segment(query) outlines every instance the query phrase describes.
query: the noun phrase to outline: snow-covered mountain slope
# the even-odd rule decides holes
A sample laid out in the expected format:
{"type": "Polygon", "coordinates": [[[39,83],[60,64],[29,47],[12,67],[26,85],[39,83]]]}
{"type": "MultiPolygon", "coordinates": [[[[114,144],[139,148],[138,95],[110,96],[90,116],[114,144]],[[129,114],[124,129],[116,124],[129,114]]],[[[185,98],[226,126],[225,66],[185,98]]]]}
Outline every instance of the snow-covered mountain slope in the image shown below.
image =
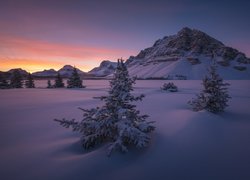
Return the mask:
{"type": "MultiPolygon", "coordinates": [[[[60,70],[59,68],[58,73],[60,73],[61,76],[66,77],[70,77],[72,75],[74,67],[70,65],[67,65],[63,66],[60,70]]],[[[85,74],[87,73],[85,73],[79,69],[77,68],[76,67],[78,74],[82,75],[85,74]]]]}
{"type": "Polygon", "coordinates": [[[48,69],[50,70],[45,70],[32,73],[32,75],[42,77],[47,77],[56,76],[57,72],[57,71],[53,69],[48,69]]]}
{"type": "Polygon", "coordinates": [[[102,61],[99,67],[96,67],[92,69],[92,70],[88,72],[88,74],[100,77],[108,76],[108,75],[112,74],[115,70],[117,66],[117,63],[116,62],[112,62],[108,60],[103,60],[105,61],[102,61]]]}
{"type": "Polygon", "coordinates": [[[218,69],[221,76],[226,79],[250,79],[250,59],[246,57],[244,53],[242,53],[235,49],[226,46],[221,42],[198,30],[188,28],[184,28],[175,35],[165,37],[156,41],[152,47],[144,49],[136,56],[132,56],[126,61],[130,74],[139,78],[153,78],[186,79],[201,79],[206,73],[206,69],[208,65],[214,62],[218,63],[218,69]]]}

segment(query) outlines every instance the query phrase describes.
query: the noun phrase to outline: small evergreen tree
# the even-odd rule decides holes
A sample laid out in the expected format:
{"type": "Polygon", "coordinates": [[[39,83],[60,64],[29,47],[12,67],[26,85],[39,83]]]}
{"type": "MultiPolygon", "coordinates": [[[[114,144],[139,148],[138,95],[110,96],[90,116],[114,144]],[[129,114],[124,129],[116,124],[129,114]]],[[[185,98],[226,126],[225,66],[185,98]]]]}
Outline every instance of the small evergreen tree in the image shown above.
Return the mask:
{"type": "Polygon", "coordinates": [[[52,84],[51,86],[51,81],[49,79],[47,82],[47,88],[53,88],[52,84]]]}
{"type": "Polygon", "coordinates": [[[71,127],[75,131],[81,133],[81,141],[84,148],[87,149],[96,145],[103,142],[110,142],[108,150],[108,156],[114,150],[120,150],[123,152],[127,152],[127,148],[130,144],[134,145],[139,148],[147,146],[149,142],[150,138],[148,134],[156,128],[151,124],[154,122],[146,122],[147,115],[140,115],[140,111],[136,109],[136,105],[130,103],[132,102],[140,100],[145,96],[143,95],[136,97],[131,94],[133,90],[132,86],[135,82],[135,78],[130,78],[126,67],[122,60],[118,60],[118,65],[116,70],[114,74],[114,78],[110,82],[110,88],[108,92],[108,96],[104,96],[100,97],[100,100],[104,101],[104,105],[102,107],[98,107],[86,110],[82,109],[83,113],[83,119],[81,122],[77,122],[74,120],[69,120],[61,119],[63,120],[54,119],[57,121],[63,126],[67,128],[71,127]]]}
{"type": "Polygon", "coordinates": [[[34,80],[32,75],[30,74],[32,73],[29,73],[26,81],[25,82],[25,87],[28,88],[35,88],[34,80]]]}
{"type": "Polygon", "coordinates": [[[73,72],[71,76],[67,82],[68,86],[67,84],[67,88],[84,88],[83,84],[82,86],[82,81],[78,73],[76,68],[74,66],[73,72]]]}
{"type": "Polygon", "coordinates": [[[64,87],[63,79],[62,78],[60,74],[58,73],[56,77],[54,87],[56,88],[60,88],[64,87]]]}
{"type": "Polygon", "coordinates": [[[22,88],[23,84],[22,80],[22,76],[20,72],[18,70],[14,70],[14,71],[10,80],[10,87],[13,88],[22,88]]]}
{"type": "Polygon", "coordinates": [[[6,89],[10,88],[10,86],[8,82],[5,78],[6,77],[0,76],[0,89],[6,89]]]}
{"type": "Polygon", "coordinates": [[[217,74],[215,65],[212,65],[208,70],[208,75],[203,79],[203,83],[201,84],[205,87],[204,88],[200,94],[198,94],[196,99],[192,99],[192,100],[188,102],[192,107],[193,111],[199,111],[204,109],[210,112],[214,113],[223,112],[226,107],[228,106],[227,102],[230,97],[228,94],[227,87],[229,84],[228,83],[224,83],[222,78],[217,74]]]}

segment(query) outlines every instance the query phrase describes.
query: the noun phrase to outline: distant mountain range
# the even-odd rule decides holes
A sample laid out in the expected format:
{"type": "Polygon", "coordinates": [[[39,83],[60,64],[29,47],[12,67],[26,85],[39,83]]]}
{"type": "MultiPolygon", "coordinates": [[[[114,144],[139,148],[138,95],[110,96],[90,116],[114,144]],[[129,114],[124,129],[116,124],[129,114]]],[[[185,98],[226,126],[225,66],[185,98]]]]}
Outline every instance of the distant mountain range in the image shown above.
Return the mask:
{"type": "MultiPolygon", "coordinates": [[[[70,65],[66,65],[64,66],[60,69],[57,71],[53,69],[45,70],[37,72],[32,73],[33,76],[38,77],[53,77],[57,75],[58,72],[62,77],[70,77],[72,74],[74,67],[70,65]]],[[[77,68],[76,68],[79,75],[84,76],[88,74],[84,72],[77,68]]]]}
{"type": "MultiPolygon", "coordinates": [[[[105,61],[101,62],[100,66],[95,68],[88,72],[84,72],[77,68],[76,68],[78,73],[81,77],[85,78],[98,77],[104,77],[109,75],[113,73],[117,65],[117,63],[116,62],[112,62],[108,60],[103,60],[105,61]]],[[[66,65],[57,71],[53,69],[45,70],[32,73],[33,76],[37,78],[52,78],[56,76],[58,72],[62,77],[66,78],[70,77],[73,71],[74,67],[70,65],[66,65]]],[[[20,72],[24,78],[27,77],[28,73],[28,72],[20,68],[16,68],[18,69],[12,69],[6,72],[1,72],[0,70],[0,75],[7,77],[5,78],[9,78],[11,77],[13,72],[16,70],[20,72]]]]}
{"type": "Polygon", "coordinates": [[[131,56],[126,62],[130,75],[145,79],[155,78],[180,79],[200,79],[205,75],[207,66],[214,62],[218,65],[218,71],[223,78],[228,79],[250,79],[250,59],[245,56],[245,54],[235,49],[226,46],[221,42],[213,38],[201,31],[194,29],[186,28],[182,29],[175,35],[165,37],[156,41],[153,46],[140,51],[137,56],[131,56]]]}
{"type": "MultiPolygon", "coordinates": [[[[130,75],[143,79],[201,79],[206,73],[206,69],[210,64],[215,63],[218,65],[218,73],[225,79],[250,79],[250,59],[243,53],[233,48],[226,46],[221,42],[201,31],[184,27],[176,35],[166,36],[156,41],[153,46],[140,51],[138,55],[130,57],[126,62],[130,75]]],[[[112,62],[104,59],[98,67],[94,68],[88,72],[84,72],[77,68],[78,73],[83,77],[111,77],[116,68],[117,64],[116,62],[112,62]]],[[[58,72],[65,78],[67,78],[72,74],[74,66],[66,65],[57,71],[53,69],[46,70],[32,73],[36,78],[46,78],[55,77],[58,72]]],[[[0,72],[0,75],[3,75],[9,78],[15,69],[13,69],[6,72],[0,72]]],[[[20,71],[23,76],[27,76],[28,72],[19,68],[15,70],[20,71]]]]}

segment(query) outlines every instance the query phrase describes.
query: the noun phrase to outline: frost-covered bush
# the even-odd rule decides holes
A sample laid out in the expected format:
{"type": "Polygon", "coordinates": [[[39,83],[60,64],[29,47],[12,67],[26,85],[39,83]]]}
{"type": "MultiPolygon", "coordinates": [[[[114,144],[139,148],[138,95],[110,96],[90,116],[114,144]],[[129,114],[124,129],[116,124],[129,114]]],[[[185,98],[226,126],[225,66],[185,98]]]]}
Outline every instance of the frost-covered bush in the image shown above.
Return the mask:
{"type": "Polygon", "coordinates": [[[175,83],[172,82],[168,82],[170,83],[164,83],[162,88],[161,89],[165,91],[173,92],[177,92],[178,90],[177,86],[173,84],[175,83]]]}
{"type": "Polygon", "coordinates": [[[115,150],[119,150],[123,152],[128,152],[128,145],[133,145],[139,148],[147,146],[149,142],[150,138],[148,134],[156,128],[151,124],[154,122],[146,122],[147,115],[140,115],[140,111],[136,109],[136,105],[132,104],[132,102],[140,100],[144,97],[144,94],[136,97],[130,93],[134,90],[132,86],[135,82],[135,78],[130,78],[126,66],[122,60],[118,60],[117,68],[114,74],[114,78],[110,82],[110,88],[107,96],[98,97],[100,100],[104,101],[104,105],[101,107],[97,107],[90,109],[82,109],[83,113],[83,119],[79,122],[72,120],[66,120],[64,119],[60,120],[56,119],[55,121],[59,122],[63,126],[67,128],[71,127],[75,131],[79,132],[81,135],[81,142],[84,148],[87,149],[101,143],[105,142],[109,142],[108,155],[115,150]]]}
{"type": "Polygon", "coordinates": [[[191,108],[195,111],[199,111],[204,109],[210,112],[215,113],[222,112],[228,106],[227,102],[230,97],[228,94],[227,87],[229,84],[228,83],[224,83],[222,78],[216,73],[216,67],[217,66],[213,65],[208,69],[208,75],[203,79],[203,83],[202,84],[204,88],[201,92],[202,93],[198,94],[196,99],[193,99],[187,103],[193,107],[191,108]]]}

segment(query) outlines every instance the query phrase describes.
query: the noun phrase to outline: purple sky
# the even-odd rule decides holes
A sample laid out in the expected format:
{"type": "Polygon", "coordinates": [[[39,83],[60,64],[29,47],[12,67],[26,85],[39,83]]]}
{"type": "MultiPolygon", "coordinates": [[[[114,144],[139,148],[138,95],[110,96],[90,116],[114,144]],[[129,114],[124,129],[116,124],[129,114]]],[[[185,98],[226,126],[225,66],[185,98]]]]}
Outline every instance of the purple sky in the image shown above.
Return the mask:
{"type": "Polygon", "coordinates": [[[82,0],[0,0],[0,70],[6,70],[17,66],[25,68],[31,72],[51,67],[57,69],[65,64],[77,65],[80,69],[87,71],[96,66],[104,59],[115,60],[120,57],[127,58],[131,55],[136,55],[140,50],[152,45],[154,41],[167,35],[175,34],[182,28],[186,26],[201,30],[221,41],[225,44],[233,47],[243,52],[250,58],[250,23],[249,19],[250,15],[250,1],[244,0],[232,1],[220,0],[222,1],[204,0],[128,0],[92,0],[88,1],[82,0]]]}

